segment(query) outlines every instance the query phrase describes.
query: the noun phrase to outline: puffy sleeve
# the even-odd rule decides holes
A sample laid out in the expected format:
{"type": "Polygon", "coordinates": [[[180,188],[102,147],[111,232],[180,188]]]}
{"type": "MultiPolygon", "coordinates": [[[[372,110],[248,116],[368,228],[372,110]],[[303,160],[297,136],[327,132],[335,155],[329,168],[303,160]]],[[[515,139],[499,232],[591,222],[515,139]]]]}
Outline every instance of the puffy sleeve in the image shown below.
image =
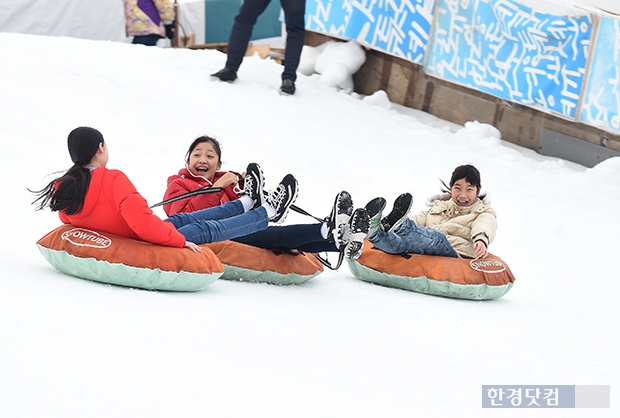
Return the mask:
{"type": "Polygon", "coordinates": [[[153,214],[146,201],[137,191],[125,174],[119,171],[114,183],[113,199],[118,208],[120,216],[130,229],[143,241],[161,245],[176,247],[183,247],[185,244],[185,237],[180,233],[176,229],[170,222],[165,222],[157,216],[153,214]]]}
{"type": "MultiPolygon", "coordinates": [[[[234,191],[235,185],[229,185],[222,190],[217,192],[200,194],[164,205],[164,210],[169,217],[178,213],[187,213],[218,206],[228,201],[238,199],[239,195],[234,191]]],[[[166,191],[164,197],[165,200],[179,196],[183,194],[197,190],[201,187],[198,183],[176,175],[169,177],[166,191]]],[[[219,179],[225,172],[217,172],[215,180],[219,179]]]]}
{"type": "MultiPolygon", "coordinates": [[[[223,188],[221,192],[213,194],[218,196],[218,202],[213,201],[212,206],[220,205],[228,201],[235,200],[239,198],[240,194],[234,190],[238,190],[237,185],[232,184],[223,188]]],[[[239,178],[243,177],[240,173],[233,171],[221,171],[216,173],[212,184],[216,184],[222,177],[228,173],[231,173],[235,175],[239,178]]]]}
{"type": "Polygon", "coordinates": [[[230,185],[223,189],[223,190],[226,195],[229,199],[230,200],[235,200],[239,198],[240,194],[239,195],[236,191],[235,193],[235,187],[234,185],[230,185]]]}
{"type": "Polygon", "coordinates": [[[166,24],[166,23],[174,20],[174,6],[170,0],[154,0],[153,2],[155,5],[162,21],[166,24]]]}
{"type": "Polygon", "coordinates": [[[488,248],[495,238],[497,227],[496,211],[489,207],[477,216],[472,225],[471,235],[472,237],[471,242],[473,243],[479,240],[482,240],[488,248]]]}
{"type": "Polygon", "coordinates": [[[200,194],[186,200],[188,201],[185,206],[183,212],[191,212],[208,208],[218,206],[222,203],[222,199],[224,195],[224,191],[219,191],[219,192],[200,194]]]}
{"type": "Polygon", "coordinates": [[[429,212],[429,210],[425,210],[427,211],[422,211],[416,215],[410,217],[417,225],[425,227],[427,222],[427,216],[429,212]]]}
{"type": "MultiPolygon", "coordinates": [[[[222,197],[224,196],[224,191],[217,192],[201,194],[184,199],[183,199],[164,205],[164,210],[168,216],[184,212],[191,212],[217,206],[221,204],[222,197]]],[[[189,189],[181,179],[176,179],[169,182],[163,199],[166,200],[198,189],[199,188],[189,189]]]]}
{"type": "MultiPolygon", "coordinates": [[[[163,200],[167,200],[171,198],[176,197],[183,194],[193,190],[188,189],[178,176],[174,176],[177,178],[172,179],[172,176],[168,183],[167,188],[164,195],[163,200]]],[[[188,202],[188,199],[184,199],[163,205],[164,210],[169,217],[177,213],[186,212],[185,208],[188,202]]]]}

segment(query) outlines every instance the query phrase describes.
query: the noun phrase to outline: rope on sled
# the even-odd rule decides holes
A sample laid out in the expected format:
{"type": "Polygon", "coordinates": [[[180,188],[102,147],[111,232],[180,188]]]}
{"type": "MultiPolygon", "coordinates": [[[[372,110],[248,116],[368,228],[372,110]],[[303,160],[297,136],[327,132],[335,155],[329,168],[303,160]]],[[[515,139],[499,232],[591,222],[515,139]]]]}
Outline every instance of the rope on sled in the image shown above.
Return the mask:
{"type": "MultiPolygon", "coordinates": [[[[180,200],[181,200],[198,195],[203,194],[218,192],[222,190],[222,188],[218,187],[205,186],[194,191],[188,192],[152,205],[150,208],[154,208],[157,207],[180,200]]],[[[320,218],[312,215],[308,212],[300,208],[295,205],[291,205],[290,209],[298,213],[311,217],[316,220],[320,222],[324,222],[326,220],[324,218],[320,218]]]]}
{"type": "MultiPolygon", "coordinates": [[[[203,194],[218,192],[223,189],[219,187],[215,187],[205,186],[205,187],[168,199],[150,206],[150,208],[158,207],[170,203],[198,195],[203,194]]],[[[327,259],[327,254],[325,258],[324,258],[317,254],[314,254],[317,259],[326,267],[332,270],[337,270],[342,264],[344,257],[344,247],[339,252],[338,261],[334,267],[327,259]]],[[[320,222],[325,222],[325,218],[319,218],[302,209],[295,205],[291,205],[290,209],[300,214],[308,216],[320,222]]],[[[292,255],[300,255],[299,254],[288,253],[292,255]]]]}
{"type": "Polygon", "coordinates": [[[337,270],[341,265],[343,261],[344,257],[344,249],[339,250],[339,255],[338,260],[335,266],[332,266],[330,262],[327,260],[327,256],[324,260],[320,255],[316,254],[314,254],[317,259],[326,267],[332,270],[337,270]]]}

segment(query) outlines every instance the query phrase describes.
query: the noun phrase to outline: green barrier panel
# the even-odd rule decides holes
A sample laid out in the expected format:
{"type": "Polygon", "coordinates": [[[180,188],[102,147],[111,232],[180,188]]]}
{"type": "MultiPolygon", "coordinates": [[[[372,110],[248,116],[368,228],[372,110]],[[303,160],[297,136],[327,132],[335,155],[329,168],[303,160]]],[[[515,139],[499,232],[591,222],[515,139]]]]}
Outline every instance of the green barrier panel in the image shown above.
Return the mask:
{"type": "MultiPolygon", "coordinates": [[[[205,43],[215,43],[228,42],[234,19],[237,14],[242,3],[242,0],[206,0],[205,7],[205,43]]],[[[282,35],[282,27],[279,19],[280,13],[280,2],[275,0],[270,2],[267,8],[258,19],[252,34],[251,40],[268,38],[282,35]]]]}

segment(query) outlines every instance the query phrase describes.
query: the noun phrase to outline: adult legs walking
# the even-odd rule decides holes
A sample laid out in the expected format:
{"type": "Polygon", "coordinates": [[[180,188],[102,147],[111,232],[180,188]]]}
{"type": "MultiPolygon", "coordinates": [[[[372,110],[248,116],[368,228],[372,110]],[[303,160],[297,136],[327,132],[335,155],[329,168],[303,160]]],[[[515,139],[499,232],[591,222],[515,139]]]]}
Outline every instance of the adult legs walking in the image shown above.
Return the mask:
{"type": "Polygon", "coordinates": [[[234,19],[234,23],[232,28],[227,51],[227,60],[225,66],[236,73],[241,64],[249,43],[252,34],[253,28],[256,23],[258,17],[264,12],[270,1],[271,0],[245,0],[242,5],[237,15],[234,19]]]}
{"type": "MultiPolygon", "coordinates": [[[[236,73],[242,62],[255,25],[258,17],[265,11],[271,0],[245,0],[234,20],[227,50],[227,59],[225,67],[236,73]]],[[[306,0],[280,0],[285,15],[286,37],[284,68],[282,75],[282,80],[296,81],[296,72],[300,59],[305,37],[305,10],[306,0]]]]}
{"type": "Polygon", "coordinates": [[[306,0],[281,0],[281,2],[285,17],[285,22],[287,34],[286,39],[284,66],[284,71],[282,75],[282,80],[290,80],[294,82],[297,78],[296,71],[298,67],[305,38],[305,8],[306,0]]]}

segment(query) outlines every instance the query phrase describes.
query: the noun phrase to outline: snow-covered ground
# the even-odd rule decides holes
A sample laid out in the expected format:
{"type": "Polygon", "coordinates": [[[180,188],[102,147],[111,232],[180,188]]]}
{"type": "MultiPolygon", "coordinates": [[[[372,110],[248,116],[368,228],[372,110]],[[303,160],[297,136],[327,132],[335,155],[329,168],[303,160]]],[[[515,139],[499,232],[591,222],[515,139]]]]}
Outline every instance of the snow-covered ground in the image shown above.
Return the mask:
{"type": "MultiPolygon", "coordinates": [[[[618,336],[620,282],[616,257],[620,230],[620,158],[610,159],[591,169],[502,142],[493,127],[473,122],[460,127],[420,112],[389,104],[380,93],[366,100],[322,85],[316,76],[298,78],[298,93],[290,98],[278,94],[281,67],[271,61],[247,57],[234,85],[210,81],[208,74],[221,68],[226,58],[221,52],[151,48],[120,43],[0,33],[0,172],[2,179],[0,266],[0,417],[488,417],[505,416],[571,417],[616,416],[619,383],[618,336]],[[356,280],[346,268],[325,272],[304,285],[283,287],[218,280],[201,293],[172,293],[136,290],[81,280],[55,271],[38,252],[34,242],[60,223],[55,213],[33,211],[29,189],[41,188],[59,171],[71,166],[65,143],[68,132],[80,125],[92,126],[103,132],[111,153],[108,167],[122,169],[151,204],[162,200],[167,177],[182,167],[185,150],[197,135],[212,134],[222,141],[224,168],[241,171],[254,160],[263,166],[269,188],[291,171],[301,184],[297,205],[316,215],[325,216],[336,192],[347,189],[359,207],[380,194],[390,202],[404,190],[414,195],[414,211],[423,210],[426,197],[435,194],[457,164],[476,164],[499,216],[498,237],[489,249],[508,263],[517,279],[514,288],[500,300],[481,302],[447,299],[373,285],[356,280]],[[611,385],[612,409],[530,410],[505,409],[500,412],[481,408],[481,385],[611,385]]],[[[313,221],[292,213],[286,223],[313,221]]]]}

